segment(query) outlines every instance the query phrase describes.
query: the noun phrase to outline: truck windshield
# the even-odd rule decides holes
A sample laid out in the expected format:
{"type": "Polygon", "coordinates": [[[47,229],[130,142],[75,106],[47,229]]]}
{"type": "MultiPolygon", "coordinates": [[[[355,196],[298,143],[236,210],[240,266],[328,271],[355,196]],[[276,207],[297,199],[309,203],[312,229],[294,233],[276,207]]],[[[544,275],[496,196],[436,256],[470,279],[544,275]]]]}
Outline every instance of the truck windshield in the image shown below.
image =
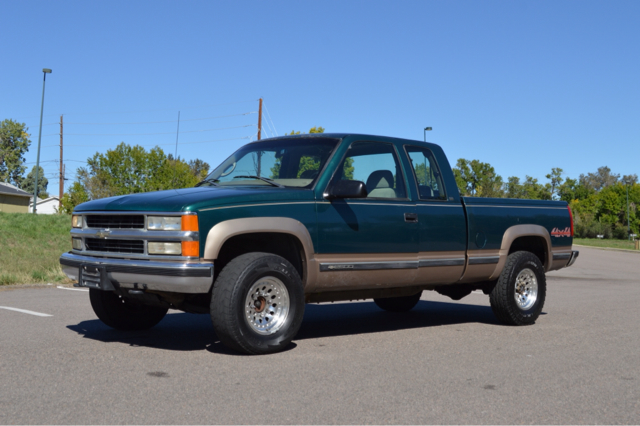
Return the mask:
{"type": "Polygon", "coordinates": [[[311,187],[338,142],[338,139],[318,137],[289,139],[270,139],[245,145],[237,151],[210,173],[200,185],[225,186],[236,186],[243,185],[262,186],[311,187]]]}

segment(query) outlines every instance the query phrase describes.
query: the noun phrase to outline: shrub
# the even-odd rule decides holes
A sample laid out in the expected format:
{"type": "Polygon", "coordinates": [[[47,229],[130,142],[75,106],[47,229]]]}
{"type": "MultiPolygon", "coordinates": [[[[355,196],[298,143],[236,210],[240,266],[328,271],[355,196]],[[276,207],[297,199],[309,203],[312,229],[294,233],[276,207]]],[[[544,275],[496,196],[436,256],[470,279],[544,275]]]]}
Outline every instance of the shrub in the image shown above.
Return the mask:
{"type": "Polygon", "coordinates": [[[623,226],[617,225],[613,231],[613,238],[617,239],[621,239],[625,240],[628,239],[628,230],[626,226],[623,226]]]}

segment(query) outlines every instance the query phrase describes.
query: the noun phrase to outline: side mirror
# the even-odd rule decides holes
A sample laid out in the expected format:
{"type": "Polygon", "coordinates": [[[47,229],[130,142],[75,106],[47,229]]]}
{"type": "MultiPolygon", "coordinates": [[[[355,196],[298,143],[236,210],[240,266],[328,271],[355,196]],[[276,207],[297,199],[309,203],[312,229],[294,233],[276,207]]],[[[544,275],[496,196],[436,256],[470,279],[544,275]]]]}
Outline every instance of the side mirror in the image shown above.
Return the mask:
{"type": "Polygon", "coordinates": [[[366,198],[368,194],[365,183],[361,181],[351,180],[338,180],[328,188],[327,192],[323,196],[328,199],[345,198],[366,198]]]}

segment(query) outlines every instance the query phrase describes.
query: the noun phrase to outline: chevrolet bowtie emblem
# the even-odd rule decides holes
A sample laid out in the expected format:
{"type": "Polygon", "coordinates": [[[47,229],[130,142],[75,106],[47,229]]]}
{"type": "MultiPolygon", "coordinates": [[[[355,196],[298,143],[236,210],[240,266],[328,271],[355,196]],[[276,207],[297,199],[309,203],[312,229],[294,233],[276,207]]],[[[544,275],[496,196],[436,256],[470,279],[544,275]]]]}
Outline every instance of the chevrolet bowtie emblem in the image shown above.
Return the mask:
{"type": "Polygon", "coordinates": [[[105,239],[106,237],[110,235],[111,231],[109,230],[101,230],[96,233],[96,236],[99,238],[105,239]]]}

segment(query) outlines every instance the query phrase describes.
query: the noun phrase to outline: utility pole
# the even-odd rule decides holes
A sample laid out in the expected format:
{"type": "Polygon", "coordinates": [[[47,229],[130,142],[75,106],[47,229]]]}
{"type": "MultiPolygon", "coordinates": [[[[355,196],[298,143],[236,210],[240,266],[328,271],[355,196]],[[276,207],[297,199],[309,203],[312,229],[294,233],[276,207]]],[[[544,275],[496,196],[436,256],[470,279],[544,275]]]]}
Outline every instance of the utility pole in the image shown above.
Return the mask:
{"type": "Polygon", "coordinates": [[[258,130],[257,139],[260,140],[261,140],[261,131],[262,111],[262,106],[263,100],[261,97],[259,100],[259,109],[258,126],[258,130]]]}
{"type": "Polygon", "coordinates": [[[42,128],[43,114],[44,98],[45,92],[46,74],[52,72],[52,70],[44,68],[43,71],[43,87],[41,107],[40,124],[39,128],[38,145],[37,158],[35,172],[35,179],[33,201],[33,214],[37,214],[37,206],[38,184],[40,155],[41,141],[42,128]]]}
{"type": "Polygon", "coordinates": [[[64,177],[63,154],[63,115],[61,115],[60,120],[60,169],[59,192],[59,204],[58,211],[61,211],[61,201],[64,191],[64,177]]]}

